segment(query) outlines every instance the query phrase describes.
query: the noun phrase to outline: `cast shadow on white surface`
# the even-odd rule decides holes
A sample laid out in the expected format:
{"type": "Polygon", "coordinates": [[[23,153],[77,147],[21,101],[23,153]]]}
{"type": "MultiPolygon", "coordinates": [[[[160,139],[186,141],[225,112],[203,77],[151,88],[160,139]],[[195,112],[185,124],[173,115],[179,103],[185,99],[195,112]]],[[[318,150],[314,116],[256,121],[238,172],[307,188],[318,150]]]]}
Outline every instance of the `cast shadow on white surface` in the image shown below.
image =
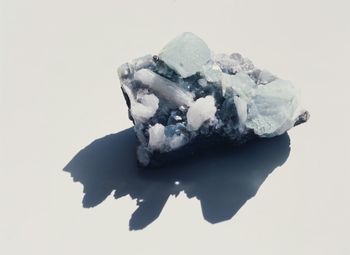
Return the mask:
{"type": "Polygon", "coordinates": [[[170,195],[177,195],[183,190],[189,199],[195,197],[200,200],[203,216],[209,223],[216,223],[231,219],[248,199],[252,198],[266,178],[275,168],[283,164],[289,156],[290,148],[290,141],[288,133],[271,139],[259,139],[237,148],[227,147],[208,150],[195,154],[180,162],[175,162],[159,169],[139,169],[136,164],[135,151],[136,140],[133,130],[130,128],[115,134],[112,134],[96,140],[78,153],[67,165],[63,170],[70,173],[74,181],[82,183],[84,188],[83,207],[87,208],[99,205],[113,192],[116,199],[128,195],[132,198],[137,200],[138,207],[131,217],[129,224],[130,230],[142,229],[158,218],[170,195]]]}

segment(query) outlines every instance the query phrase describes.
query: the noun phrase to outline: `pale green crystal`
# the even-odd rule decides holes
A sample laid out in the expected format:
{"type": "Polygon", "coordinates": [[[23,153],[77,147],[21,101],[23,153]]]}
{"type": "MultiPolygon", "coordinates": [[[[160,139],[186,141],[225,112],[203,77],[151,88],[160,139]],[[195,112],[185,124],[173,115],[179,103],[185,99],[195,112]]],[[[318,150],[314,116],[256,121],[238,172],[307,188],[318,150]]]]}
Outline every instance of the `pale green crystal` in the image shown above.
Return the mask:
{"type": "Polygon", "coordinates": [[[259,85],[255,92],[255,94],[248,104],[248,118],[246,123],[246,127],[254,130],[254,133],[260,136],[266,137],[270,137],[282,134],[294,125],[296,112],[298,105],[298,94],[291,82],[279,79],[265,85],[259,85]]]}
{"type": "Polygon", "coordinates": [[[181,77],[185,78],[190,76],[201,70],[203,65],[207,63],[211,58],[211,53],[205,42],[201,39],[192,33],[186,32],[179,36],[174,39],[165,46],[159,54],[159,58],[167,64],[171,68],[175,70],[181,77]]]}

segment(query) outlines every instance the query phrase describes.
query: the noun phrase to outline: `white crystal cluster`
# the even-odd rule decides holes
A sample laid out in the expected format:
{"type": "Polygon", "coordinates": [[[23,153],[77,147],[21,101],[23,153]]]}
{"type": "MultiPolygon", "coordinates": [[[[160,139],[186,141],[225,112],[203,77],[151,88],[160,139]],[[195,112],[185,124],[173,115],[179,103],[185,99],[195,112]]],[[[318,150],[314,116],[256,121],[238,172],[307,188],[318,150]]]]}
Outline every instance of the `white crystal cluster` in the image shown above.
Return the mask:
{"type": "Polygon", "coordinates": [[[170,41],[157,56],[147,55],[121,66],[118,71],[122,89],[129,108],[129,117],[134,123],[136,132],[139,142],[137,153],[139,163],[144,166],[151,164],[153,156],[173,151],[203,138],[219,136],[238,144],[243,142],[254,136],[265,137],[271,137],[282,134],[295,125],[306,121],[309,113],[300,111],[299,106],[298,92],[291,82],[281,79],[267,71],[256,68],[251,61],[236,53],[229,55],[212,53],[202,39],[191,33],[185,33],[170,41]]]}

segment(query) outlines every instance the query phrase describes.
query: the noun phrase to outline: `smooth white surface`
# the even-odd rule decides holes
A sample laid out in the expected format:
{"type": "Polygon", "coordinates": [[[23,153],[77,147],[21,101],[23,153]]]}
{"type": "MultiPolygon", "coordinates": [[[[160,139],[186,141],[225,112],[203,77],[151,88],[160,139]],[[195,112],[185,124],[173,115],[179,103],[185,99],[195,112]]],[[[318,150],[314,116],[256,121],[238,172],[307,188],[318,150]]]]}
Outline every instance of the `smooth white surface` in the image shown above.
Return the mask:
{"type": "Polygon", "coordinates": [[[349,75],[349,5],[348,1],[161,1],[33,1],[2,0],[1,5],[0,142],[0,254],[252,254],[350,254],[349,242],[350,230],[349,117],[350,102],[349,75]],[[301,90],[304,104],[311,114],[310,122],[290,131],[291,154],[283,166],[273,171],[260,188],[256,196],[247,202],[231,220],[213,225],[203,220],[199,200],[189,199],[182,193],[177,197],[171,196],[159,218],[142,231],[128,231],[128,222],[132,213],[136,208],[136,201],[126,197],[116,200],[111,196],[94,208],[82,209],[82,184],[74,182],[62,169],[76,153],[97,138],[131,127],[115,71],[120,64],[148,53],[157,53],[169,40],[185,31],[190,31],[200,36],[216,52],[239,52],[253,60],[255,64],[294,82],[301,90]]]}

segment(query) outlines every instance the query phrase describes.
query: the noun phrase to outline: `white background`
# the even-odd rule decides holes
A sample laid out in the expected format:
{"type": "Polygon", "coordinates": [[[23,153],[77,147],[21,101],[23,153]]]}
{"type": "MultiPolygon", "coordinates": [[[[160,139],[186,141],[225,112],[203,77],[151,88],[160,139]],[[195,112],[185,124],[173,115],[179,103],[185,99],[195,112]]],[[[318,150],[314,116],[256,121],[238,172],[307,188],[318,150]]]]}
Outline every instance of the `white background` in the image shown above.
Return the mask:
{"type": "Polygon", "coordinates": [[[348,0],[290,1],[184,1],[93,1],[1,0],[0,139],[0,254],[250,254],[350,254],[349,242],[350,237],[349,132],[349,66],[350,48],[348,0]],[[142,230],[129,231],[129,219],[137,207],[136,201],[127,196],[117,200],[111,195],[95,207],[88,209],[82,207],[83,185],[73,181],[68,172],[61,171],[79,151],[96,139],[131,127],[115,70],[120,64],[148,53],[156,54],[170,39],[185,31],[190,31],[200,36],[216,52],[239,52],[253,60],[257,66],[266,68],[297,85],[301,91],[305,108],[311,112],[311,121],[290,131],[291,149],[289,157],[283,165],[271,173],[259,189],[257,195],[248,201],[231,220],[215,224],[208,223],[202,216],[200,202],[196,198],[188,199],[184,193],[169,198],[159,218],[142,230]]]}

